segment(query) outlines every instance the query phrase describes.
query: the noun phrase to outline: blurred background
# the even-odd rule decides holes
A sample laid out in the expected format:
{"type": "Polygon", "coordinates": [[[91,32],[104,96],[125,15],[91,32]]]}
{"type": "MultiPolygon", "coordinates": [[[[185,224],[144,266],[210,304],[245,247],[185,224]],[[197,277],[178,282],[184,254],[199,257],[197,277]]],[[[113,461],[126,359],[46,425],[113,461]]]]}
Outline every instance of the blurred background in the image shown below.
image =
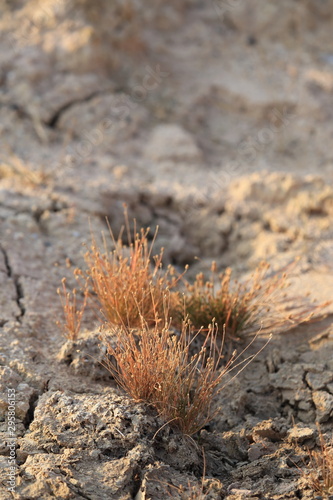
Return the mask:
{"type": "MultiPolygon", "coordinates": [[[[64,254],[70,255],[88,232],[87,217],[93,217],[93,227],[105,227],[105,216],[109,217],[116,235],[123,222],[123,202],[128,203],[130,216],[146,227],[160,225],[159,246],[167,246],[165,261],[181,266],[195,261],[196,256],[219,259],[222,266],[236,263],[246,267],[250,261],[287,251],[295,244],[319,237],[328,227],[333,200],[329,185],[333,178],[333,155],[331,145],[333,130],[332,94],[333,90],[333,0],[172,0],[168,2],[133,0],[50,0],[2,1],[0,22],[0,175],[2,206],[33,215],[32,232],[43,232],[52,241],[57,238],[64,241],[64,254]],[[307,175],[320,176],[316,181],[305,179],[307,175]],[[304,216],[309,218],[304,229],[304,216]]],[[[1,218],[8,223],[6,210],[1,218]]]]}
{"type": "Polygon", "coordinates": [[[222,185],[234,176],[262,169],[293,171],[301,174],[312,172],[331,174],[332,154],[328,145],[332,136],[331,101],[333,74],[332,0],[282,0],[278,2],[263,0],[189,0],[142,2],[138,0],[96,0],[31,0],[1,2],[1,96],[1,151],[9,150],[47,171],[74,162],[128,163],[131,158],[131,173],[144,162],[157,176],[169,177],[193,175],[193,183],[203,168],[219,176],[222,185]],[[174,168],[175,157],[182,164],[174,168]]]}

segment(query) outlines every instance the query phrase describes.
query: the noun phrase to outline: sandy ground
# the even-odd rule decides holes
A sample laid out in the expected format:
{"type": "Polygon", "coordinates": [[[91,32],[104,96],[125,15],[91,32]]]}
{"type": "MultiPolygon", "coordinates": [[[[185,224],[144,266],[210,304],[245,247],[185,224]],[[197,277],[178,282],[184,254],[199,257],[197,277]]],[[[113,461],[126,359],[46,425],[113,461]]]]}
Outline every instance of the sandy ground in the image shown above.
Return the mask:
{"type": "Polygon", "coordinates": [[[171,263],[180,271],[189,263],[189,279],[200,270],[207,271],[213,258],[221,270],[230,265],[239,277],[249,273],[264,258],[276,269],[300,256],[300,262],[291,279],[290,295],[320,302],[333,298],[333,157],[330,146],[333,135],[332,107],[333,75],[333,1],[188,0],[164,2],[59,0],[0,1],[0,427],[1,499],[113,499],[160,500],[168,498],[265,499],[318,499],[298,469],[303,467],[304,449],[318,445],[317,420],[329,436],[333,417],[333,337],[330,305],[325,320],[276,333],[267,348],[220,396],[221,414],[192,441],[166,426],[154,437],[163,423],[149,408],[132,402],[116,386],[99,362],[103,354],[98,347],[95,322],[86,320],[86,330],[76,344],[66,343],[55,323],[62,315],[56,291],[64,275],[73,286],[72,267],[83,265],[84,244],[106,229],[107,216],[116,235],[123,224],[123,202],[139,225],[160,228],[155,250],[165,246],[165,265],[171,263]],[[10,492],[7,477],[9,473],[8,390],[16,390],[16,487],[10,492]]]}

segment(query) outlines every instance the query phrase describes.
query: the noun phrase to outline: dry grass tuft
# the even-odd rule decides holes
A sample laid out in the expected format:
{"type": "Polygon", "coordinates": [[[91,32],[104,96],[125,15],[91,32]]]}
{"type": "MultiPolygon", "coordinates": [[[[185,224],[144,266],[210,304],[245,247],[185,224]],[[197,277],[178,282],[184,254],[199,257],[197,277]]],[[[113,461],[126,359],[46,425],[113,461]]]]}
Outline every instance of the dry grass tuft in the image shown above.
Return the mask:
{"type": "Polygon", "coordinates": [[[327,305],[327,303],[316,306],[302,306],[295,304],[293,298],[287,298],[285,291],[289,285],[287,281],[287,270],[291,270],[293,263],[285,269],[269,275],[270,265],[263,261],[257,268],[252,276],[244,282],[232,281],[232,272],[229,267],[224,273],[217,275],[216,265],[213,261],[211,278],[206,282],[202,273],[198,274],[193,285],[183,279],[185,286],[185,294],[178,293],[177,299],[173,299],[173,314],[179,324],[181,319],[184,315],[188,317],[194,331],[201,329],[206,330],[212,321],[216,322],[221,333],[225,326],[228,339],[237,339],[248,332],[266,328],[279,327],[279,329],[288,329],[311,319],[315,311],[327,305]],[[287,305],[293,303],[292,312],[288,312],[287,305]]]}
{"type": "Polygon", "coordinates": [[[153,405],[165,421],[178,427],[184,434],[193,435],[215,417],[214,398],[223,388],[221,381],[227,373],[234,369],[237,375],[253,358],[248,358],[241,363],[235,353],[226,364],[222,350],[225,339],[237,338],[261,326],[293,326],[309,319],[315,310],[323,306],[302,307],[293,314],[287,311],[286,305],[290,300],[285,297],[286,271],[268,275],[269,265],[264,263],[259,266],[252,277],[243,282],[232,281],[230,268],[217,278],[216,267],[213,263],[211,280],[205,282],[203,275],[198,275],[194,285],[189,284],[182,275],[175,277],[172,268],[162,269],[162,252],[154,258],[152,253],[157,231],[150,244],[148,240],[148,230],[142,229],[131,236],[127,215],[125,211],[128,246],[123,245],[122,234],[116,242],[110,227],[110,235],[115,249],[109,251],[105,240],[103,252],[94,240],[86,255],[87,271],[75,270],[76,277],[82,284],[83,304],[78,308],[75,289],[72,293],[67,292],[64,279],[61,295],[65,318],[63,328],[67,338],[74,340],[78,335],[87,298],[98,304],[105,330],[112,334],[112,340],[105,334],[103,338],[108,350],[107,367],[121,387],[137,401],[143,401],[153,405]],[[185,293],[176,290],[180,280],[185,282],[185,293]],[[196,338],[200,347],[193,349],[196,338]]]}
{"type": "MultiPolygon", "coordinates": [[[[193,337],[189,330],[188,326],[185,322],[179,334],[173,332],[167,322],[161,327],[156,321],[154,327],[150,328],[141,317],[142,324],[140,328],[135,330],[122,327],[112,330],[112,338],[117,340],[111,342],[104,336],[110,358],[106,365],[120,386],[137,401],[144,401],[153,405],[165,421],[176,426],[186,435],[193,435],[213,419],[217,411],[213,406],[214,397],[222,390],[221,382],[225,375],[232,369],[238,367],[236,353],[232,357],[221,369],[220,367],[224,357],[222,351],[223,343],[217,348],[217,340],[218,332],[216,326],[210,326],[198,353],[190,355],[190,346],[200,331],[193,337]]],[[[242,364],[242,370],[251,359],[247,358],[242,364]]]]}
{"type": "Polygon", "coordinates": [[[186,291],[184,295],[179,295],[178,303],[175,308],[174,315],[179,320],[186,314],[194,330],[202,329],[207,330],[209,324],[214,320],[218,326],[221,333],[224,324],[228,335],[235,336],[241,331],[250,323],[255,311],[254,307],[251,308],[251,299],[253,299],[254,291],[246,291],[245,285],[231,283],[231,269],[228,268],[223,274],[219,276],[219,286],[217,285],[215,276],[216,270],[215,263],[212,264],[212,279],[205,281],[203,273],[198,274],[193,285],[184,280],[186,291]]]}
{"type": "Polygon", "coordinates": [[[112,252],[108,252],[105,245],[104,252],[100,251],[95,241],[86,255],[86,260],[88,268],[88,278],[92,289],[97,298],[105,320],[108,324],[128,328],[141,327],[142,317],[148,325],[152,325],[162,317],[164,296],[167,290],[175,285],[176,280],[171,278],[171,268],[166,272],[162,271],[162,261],[163,251],[158,255],[152,258],[152,250],[156,235],[150,245],[147,237],[150,229],[141,230],[139,234],[134,233],[134,242],[130,241],[129,248],[123,245],[121,237],[116,244],[111,231],[110,233],[116,248],[112,252]]]}
{"type": "Polygon", "coordinates": [[[309,451],[309,462],[307,466],[307,470],[302,472],[307,482],[314,492],[319,493],[324,499],[333,494],[333,438],[330,443],[327,441],[318,427],[320,443],[320,450],[313,450],[309,451]]]}
{"type": "MultiPolygon", "coordinates": [[[[222,275],[217,273],[216,264],[212,263],[212,274],[209,280],[205,280],[202,273],[197,275],[193,285],[184,278],[184,273],[176,277],[173,269],[170,265],[165,271],[162,267],[163,250],[157,255],[153,256],[153,248],[157,233],[156,229],[152,242],[148,241],[149,229],[134,230],[132,237],[126,211],[125,212],[128,246],[123,244],[122,232],[116,242],[110,227],[110,234],[114,250],[108,250],[106,240],[102,251],[93,238],[92,244],[86,255],[87,271],[75,270],[77,278],[81,277],[82,289],[90,288],[90,299],[94,299],[107,324],[126,328],[140,328],[143,320],[149,327],[161,321],[164,316],[164,297],[169,291],[172,326],[180,330],[186,317],[193,332],[207,332],[210,324],[215,323],[221,334],[225,327],[228,340],[238,339],[248,333],[269,328],[289,329],[309,320],[328,303],[315,305],[311,304],[304,305],[304,298],[288,298],[285,291],[288,286],[287,275],[295,264],[295,262],[278,272],[270,273],[270,265],[264,262],[259,265],[252,276],[243,282],[232,280],[232,272],[229,267],[222,275]],[[185,288],[183,293],[178,285],[181,280],[185,288]]],[[[69,314],[68,325],[73,324],[72,312],[67,298],[64,303],[65,315],[69,314]]]]}
{"type": "Polygon", "coordinates": [[[62,288],[57,290],[57,292],[60,297],[61,303],[63,308],[64,316],[64,322],[57,321],[57,323],[61,328],[66,338],[73,341],[76,340],[80,331],[83,316],[85,308],[86,308],[88,292],[86,287],[84,290],[83,295],[83,300],[79,307],[78,305],[77,298],[77,290],[74,288],[72,292],[68,292],[66,286],[66,280],[64,277],[62,280],[62,288]]]}

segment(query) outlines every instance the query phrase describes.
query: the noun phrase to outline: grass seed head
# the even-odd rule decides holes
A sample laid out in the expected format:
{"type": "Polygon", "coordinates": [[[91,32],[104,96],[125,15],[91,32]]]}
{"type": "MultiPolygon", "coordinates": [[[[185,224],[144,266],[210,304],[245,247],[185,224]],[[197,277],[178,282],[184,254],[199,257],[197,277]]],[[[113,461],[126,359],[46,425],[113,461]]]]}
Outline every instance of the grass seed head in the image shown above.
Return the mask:
{"type": "Polygon", "coordinates": [[[61,328],[64,334],[68,340],[75,341],[79,334],[83,317],[84,311],[86,307],[88,294],[87,292],[87,288],[84,288],[83,293],[83,298],[80,305],[78,304],[77,297],[77,290],[74,288],[71,292],[67,291],[66,283],[66,279],[64,277],[62,280],[62,288],[58,288],[57,292],[60,298],[63,309],[64,317],[64,322],[57,321],[57,323],[61,328]]]}

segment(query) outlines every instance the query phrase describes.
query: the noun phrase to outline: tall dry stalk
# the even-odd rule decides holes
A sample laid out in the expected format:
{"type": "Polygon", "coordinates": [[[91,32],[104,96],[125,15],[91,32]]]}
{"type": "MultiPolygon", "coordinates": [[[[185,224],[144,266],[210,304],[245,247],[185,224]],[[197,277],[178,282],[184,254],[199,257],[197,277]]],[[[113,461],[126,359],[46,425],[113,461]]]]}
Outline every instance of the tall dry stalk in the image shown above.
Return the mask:
{"type": "Polygon", "coordinates": [[[318,424],[318,429],[320,444],[320,450],[313,450],[309,451],[309,463],[306,471],[301,471],[310,487],[324,498],[330,497],[333,493],[333,438],[329,443],[325,438],[318,424]]]}
{"type": "Polygon", "coordinates": [[[77,339],[80,330],[84,312],[87,304],[87,298],[88,294],[86,286],[83,291],[83,300],[81,300],[81,304],[78,304],[77,297],[77,290],[74,288],[70,293],[66,287],[66,280],[64,277],[62,280],[62,288],[58,288],[57,292],[60,298],[63,309],[64,317],[64,322],[58,321],[56,322],[61,328],[66,338],[73,341],[77,339]]]}
{"type": "Polygon", "coordinates": [[[92,289],[97,298],[105,319],[111,325],[116,325],[133,328],[141,326],[141,316],[148,325],[153,325],[155,321],[162,317],[164,296],[167,290],[175,286],[177,280],[171,276],[172,272],[170,267],[166,272],[162,270],[163,249],[159,255],[152,257],[152,251],[156,233],[151,244],[147,241],[149,230],[141,229],[140,233],[134,233],[134,242],[130,241],[129,247],[124,246],[120,238],[116,244],[110,231],[116,249],[110,252],[105,247],[102,253],[94,240],[86,256],[86,260],[88,268],[88,275],[92,289]]]}

